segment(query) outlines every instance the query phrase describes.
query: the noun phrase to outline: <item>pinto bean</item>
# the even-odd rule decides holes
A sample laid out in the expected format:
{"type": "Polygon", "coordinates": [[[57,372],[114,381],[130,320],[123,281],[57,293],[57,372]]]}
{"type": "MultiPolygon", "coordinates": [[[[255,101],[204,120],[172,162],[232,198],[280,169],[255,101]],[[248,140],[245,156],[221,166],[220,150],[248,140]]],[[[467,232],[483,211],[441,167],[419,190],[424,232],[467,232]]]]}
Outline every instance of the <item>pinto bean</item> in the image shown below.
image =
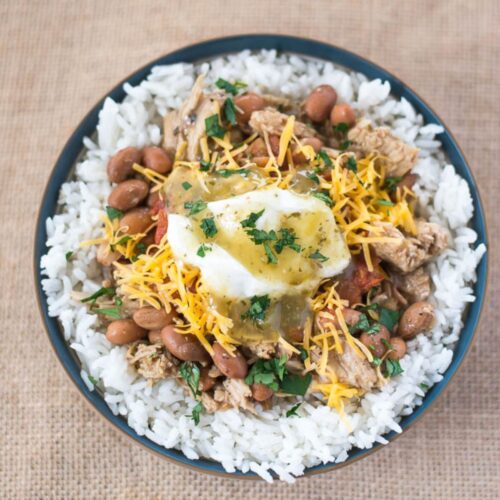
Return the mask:
{"type": "Polygon", "coordinates": [[[240,125],[248,123],[253,112],[264,108],[266,104],[264,98],[257,94],[250,92],[247,93],[239,96],[237,96],[234,100],[236,107],[239,108],[236,115],[237,120],[240,125]]]}
{"type": "Polygon", "coordinates": [[[325,121],[328,117],[337,99],[337,94],[334,88],[329,85],[321,85],[313,89],[305,101],[304,110],[311,121],[318,123],[325,121]]]}
{"type": "Polygon", "coordinates": [[[180,334],[176,332],[173,325],[166,325],[161,332],[162,341],[169,352],[176,357],[184,361],[189,361],[206,362],[210,360],[210,356],[195,336],[190,334],[180,334]]]}
{"type": "Polygon", "coordinates": [[[267,156],[262,156],[260,157],[255,157],[254,156],[253,161],[257,166],[261,167],[265,167],[267,164],[269,160],[269,157],[267,156]]]}
{"type": "Polygon", "coordinates": [[[226,377],[230,378],[243,379],[247,374],[248,370],[248,366],[246,361],[242,354],[237,349],[231,356],[219,343],[215,342],[212,346],[214,350],[213,359],[215,365],[226,377]]]}
{"type": "Polygon", "coordinates": [[[165,174],[169,173],[172,169],[173,165],[173,158],[165,150],[160,147],[154,146],[150,146],[143,149],[143,160],[144,166],[151,169],[160,174],[165,174]]]}
{"type": "Polygon", "coordinates": [[[263,139],[259,137],[252,142],[247,149],[248,153],[255,157],[267,156],[268,153],[266,145],[264,139],[263,139]]]}
{"type": "Polygon", "coordinates": [[[416,181],[418,180],[419,176],[416,174],[410,173],[408,173],[395,185],[403,191],[405,187],[411,190],[416,181]]]}
{"type": "Polygon", "coordinates": [[[411,339],[419,334],[429,330],[432,326],[435,320],[435,314],[433,305],[428,302],[423,301],[417,302],[408,307],[404,312],[399,321],[398,330],[399,335],[404,339],[411,339]]]}
{"type": "Polygon", "coordinates": [[[128,147],[118,151],[115,155],[112,156],[107,165],[107,174],[110,182],[118,183],[122,182],[133,174],[134,172],[132,167],[134,163],[141,163],[142,159],[142,152],[138,148],[132,147],[128,147]]]}
{"type": "Polygon", "coordinates": [[[108,205],[121,211],[127,211],[139,205],[146,197],[149,191],[149,186],[145,181],[138,179],[129,179],[131,180],[126,180],[117,185],[111,192],[108,198],[108,205]]]}
{"type": "MultiPolygon", "coordinates": [[[[324,144],[322,140],[318,138],[314,137],[306,138],[301,140],[302,145],[305,146],[307,145],[312,147],[316,154],[320,151],[324,144]]],[[[297,148],[297,149],[292,155],[293,160],[295,164],[305,163],[307,160],[303,153],[297,148]]]]}
{"type": "Polygon", "coordinates": [[[148,334],[148,339],[151,344],[162,344],[161,331],[162,330],[150,330],[148,334]]]}
{"type": "Polygon", "coordinates": [[[141,339],[147,335],[147,330],[139,326],[131,319],[122,319],[113,321],[107,326],[106,337],[108,341],[115,345],[124,345],[141,339]]]}
{"type": "Polygon", "coordinates": [[[355,124],[356,118],[354,111],[351,106],[345,103],[341,103],[335,105],[331,111],[330,118],[333,125],[338,125],[344,123],[351,127],[355,124]]]}
{"type": "MultiPolygon", "coordinates": [[[[353,309],[347,308],[343,308],[342,313],[345,321],[348,326],[353,326],[359,321],[361,314],[360,312],[353,309]]],[[[324,310],[332,315],[334,319],[323,317],[319,317],[319,321],[322,326],[332,325],[337,329],[341,329],[340,324],[337,318],[334,310],[328,308],[324,310]]]]}
{"type": "Polygon", "coordinates": [[[215,385],[216,381],[216,379],[209,376],[210,367],[202,367],[200,370],[200,374],[199,389],[203,392],[209,391],[215,385]]]}
{"type": "Polygon", "coordinates": [[[390,339],[390,333],[386,327],[380,324],[380,329],[377,333],[370,334],[363,332],[360,337],[361,342],[367,347],[373,355],[378,357],[382,357],[386,351],[387,347],[383,341],[384,339],[388,344],[390,339]]]}
{"type": "Polygon", "coordinates": [[[269,142],[272,153],[276,156],[280,155],[279,154],[280,144],[280,137],[276,135],[270,135],[269,138],[269,142]]]}
{"type": "Polygon", "coordinates": [[[275,392],[269,387],[263,384],[258,383],[254,383],[251,387],[252,395],[256,401],[261,402],[268,400],[275,392]]]}
{"type": "Polygon", "coordinates": [[[159,330],[168,325],[173,323],[173,319],[178,316],[176,312],[173,308],[168,314],[164,308],[158,309],[153,307],[147,306],[146,307],[142,307],[134,312],[133,317],[134,321],[140,326],[149,330],[159,330]]]}
{"type": "Polygon", "coordinates": [[[396,360],[403,358],[407,351],[406,342],[400,337],[392,337],[390,340],[390,344],[392,347],[387,356],[389,359],[396,360]]]}
{"type": "Polygon", "coordinates": [[[359,304],[362,300],[362,292],[359,286],[358,286],[351,280],[345,279],[347,280],[339,280],[336,290],[339,295],[341,299],[349,301],[349,305],[359,304]]]}
{"type": "Polygon", "coordinates": [[[144,233],[147,229],[153,222],[149,207],[142,207],[133,209],[128,212],[121,218],[120,223],[120,227],[126,227],[124,232],[129,235],[141,233],[144,233]]]}

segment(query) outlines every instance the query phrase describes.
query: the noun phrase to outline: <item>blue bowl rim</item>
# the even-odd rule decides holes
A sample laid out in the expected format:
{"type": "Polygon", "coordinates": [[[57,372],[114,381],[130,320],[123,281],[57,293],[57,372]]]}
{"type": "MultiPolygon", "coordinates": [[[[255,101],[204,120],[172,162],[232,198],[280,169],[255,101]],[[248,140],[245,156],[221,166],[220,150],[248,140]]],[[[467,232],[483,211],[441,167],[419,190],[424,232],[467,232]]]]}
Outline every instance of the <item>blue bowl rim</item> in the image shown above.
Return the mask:
{"type": "MultiPolygon", "coordinates": [[[[474,204],[474,216],[471,224],[478,234],[477,244],[483,243],[488,246],[486,218],[476,181],[462,151],[444,122],[417,93],[392,74],[369,60],[345,49],[321,41],[284,35],[264,34],[245,34],[207,40],[187,46],[155,59],[131,74],[115,86],[88,112],[71,135],[59,156],[51,173],[42,198],[36,224],[34,244],[34,278],[37,300],[43,324],[52,348],[70,379],[90,406],[114,428],[119,430],[150,452],[178,465],[185,466],[193,470],[219,476],[244,479],[259,479],[253,472],[226,472],[219,463],[206,459],[190,460],[179,450],[167,449],[136,433],[122,417],[114,415],[97,391],[89,391],[80,375],[80,367],[76,357],[65,341],[56,318],[49,317],[46,297],[41,286],[42,275],[40,264],[41,256],[47,252],[45,219],[55,213],[59,191],[83,147],[82,139],[95,131],[99,112],[107,96],[119,102],[126,96],[122,86],[126,81],[135,86],[147,76],[153,66],[160,64],[172,64],[178,62],[198,62],[247,49],[253,50],[270,49],[326,60],[364,74],[370,79],[379,78],[390,82],[392,95],[406,98],[424,118],[425,123],[434,123],[442,125],[446,131],[439,136],[450,161],[469,185],[474,204]]],[[[384,436],[390,443],[400,436],[426,412],[443,392],[457,371],[473,344],[485,301],[488,281],[489,258],[488,251],[478,266],[475,288],[476,301],[469,306],[460,338],[455,348],[453,358],[441,381],[427,392],[421,406],[400,421],[403,433],[390,432],[384,436]]],[[[306,469],[304,476],[326,472],[348,465],[382,448],[378,442],[371,449],[354,449],[349,452],[349,458],[343,462],[322,464],[306,469]]]]}

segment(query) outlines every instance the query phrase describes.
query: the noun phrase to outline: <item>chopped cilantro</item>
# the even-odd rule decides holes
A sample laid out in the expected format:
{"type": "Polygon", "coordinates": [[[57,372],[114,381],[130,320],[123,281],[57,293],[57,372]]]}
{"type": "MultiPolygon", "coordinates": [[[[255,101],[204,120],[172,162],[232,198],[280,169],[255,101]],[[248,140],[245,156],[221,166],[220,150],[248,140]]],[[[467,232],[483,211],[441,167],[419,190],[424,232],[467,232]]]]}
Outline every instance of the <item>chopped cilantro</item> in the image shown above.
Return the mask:
{"type": "Polygon", "coordinates": [[[313,374],[309,373],[303,376],[294,374],[287,374],[285,375],[281,384],[281,388],[282,392],[289,394],[304,396],[312,380],[312,375],[313,374]]]}
{"type": "Polygon", "coordinates": [[[196,398],[200,393],[199,388],[200,374],[200,370],[199,366],[195,363],[191,362],[185,362],[180,365],[179,373],[186,382],[194,397],[196,398]]]}
{"type": "Polygon", "coordinates": [[[334,130],[339,133],[345,134],[348,130],[348,128],[349,128],[347,123],[342,122],[334,126],[334,130]]]}
{"type": "Polygon", "coordinates": [[[114,301],[114,302],[117,306],[121,306],[123,305],[123,301],[119,296],[115,296],[114,301]]]}
{"type": "Polygon", "coordinates": [[[120,310],[117,306],[113,308],[101,308],[93,310],[99,314],[100,314],[111,317],[117,319],[121,319],[121,315],[120,310]]]}
{"type": "Polygon", "coordinates": [[[340,144],[339,148],[341,151],[345,151],[352,143],[353,142],[349,140],[345,140],[340,144]]]}
{"type": "Polygon", "coordinates": [[[379,310],[380,317],[379,318],[379,322],[387,328],[391,332],[392,332],[399,319],[400,315],[399,311],[395,311],[381,306],[380,305],[379,310]]]}
{"type": "Polygon", "coordinates": [[[132,239],[131,236],[126,235],[121,238],[115,243],[114,243],[113,247],[117,245],[122,245],[126,243],[132,239]]]}
{"type": "Polygon", "coordinates": [[[320,253],[317,249],[316,251],[309,255],[309,258],[312,259],[317,260],[321,262],[325,262],[330,259],[329,258],[320,253]]]}
{"type": "Polygon", "coordinates": [[[305,348],[301,347],[299,347],[300,355],[299,354],[301,361],[305,361],[309,356],[309,354],[305,348]]]}
{"type": "Polygon", "coordinates": [[[385,361],[385,370],[388,377],[392,377],[396,376],[400,374],[404,371],[400,365],[399,360],[394,360],[387,358],[385,361]]]}
{"type": "Polygon", "coordinates": [[[322,201],[330,207],[334,206],[333,205],[333,201],[327,191],[320,191],[318,192],[313,192],[312,195],[322,201]]]}
{"type": "Polygon", "coordinates": [[[223,138],[225,133],[225,129],[220,125],[219,118],[218,114],[213,114],[205,119],[205,127],[207,136],[212,137],[223,138]]]}
{"type": "Polygon", "coordinates": [[[379,205],[386,206],[395,206],[395,203],[389,200],[383,199],[379,199],[375,202],[379,205]]]}
{"type": "Polygon", "coordinates": [[[383,338],[381,339],[382,345],[383,343],[386,348],[386,349],[390,350],[394,350],[394,348],[392,344],[388,341],[385,339],[383,338]]]}
{"type": "Polygon", "coordinates": [[[399,176],[395,176],[393,177],[386,177],[384,183],[383,187],[389,192],[392,193],[396,191],[397,185],[397,184],[404,178],[399,176]]]}
{"type": "Polygon", "coordinates": [[[264,245],[264,249],[268,260],[267,262],[271,264],[275,264],[278,262],[277,258],[273,252],[268,242],[265,242],[264,245]]]}
{"type": "Polygon", "coordinates": [[[349,330],[351,334],[353,334],[365,331],[370,328],[370,323],[366,314],[361,314],[358,321],[353,325],[349,327],[349,330]]]}
{"type": "Polygon", "coordinates": [[[419,386],[420,389],[425,392],[426,391],[430,388],[429,387],[428,385],[424,383],[420,383],[419,386]]]}
{"type": "Polygon", "coordinates": [[[248,374],[244,382],[249,385],[256,383],[265,385],[274,391],[278,391],[280,387],[280,382],[283,381],[286,371],[286,366],[287,358],[285,354],[279,358],[273,358],[269,360],[259,359],[252,365],[248,374]]]}
{"type": "Polygon", "coordinates": [[[376,356],[373,356],[373,359],[372,364],[375,366],[380,366],[382,362],[382,359],[376,356]]]}
{"type": "Polygon", "coordinates": [[[200,416],[204,409],[203,405],[201,401],[199,401],[193,408],[192,412],[190,416],[193,420],[196,426],[197,425],[198,425],[200,421],[200,416]]]}
{"type": "Polygon", "coordinates": [[[316,159],[317,161],[321,161],[323,162],[325,166],[332,166],[333,164],[330,157],[329,156],[324,150],[320,150],[317,154],[316,159]]]}
{"type": "Polygon", "coordinates": [[[69,251],[65,254],[65,258],[68,263],[72,258],[74,254],[74,252],[73,251],[69,251]]]}
{"type": "Polygon", "coordinates": [[[87,376],[89,380],[92,384],[92,385],[96,386],[98,384],[98,380],[94,378],[94,377],[89,374],[87,374],[87,376]]]}
{"type": "Polygon", "coordinates": [[[207,208],[207,204],[202,200],[197,200],[193,202],[185,202],[184,204],[184,208],[188,210],[190,210],[189,211],[188,215],[192,216],[206,209],[207,208]]]}
{"type": "Polygon", "coordinates": [[[123,217],[123,212],[119,210],[109,206],[107,206],[106,209],[106,213],[110,221],[111,220],[118,219],[123,217]]]}
{"type": "Polygon", "coordinates": [[[205,235],[205,237],[210,238],[214,237],[217,233],[218,231],[215,223],[215,219],[212,217],[210,218],[205,218],[201,220],[200,226],[203,231],[205,235]]]}
{"type": "Polygon", "coordinates": [[[248,85],[243,82],[237,80],[232,84],[226,80],[219,78],[215,83],[215,84],[218,88],[222,89],[235,96],[236,96],[241,88],[244,88],[248,85]]]}
{"type": "Polygon", "coordinates": [[[146,246],[143,242],[139,242],[135,247],[139,252],[144,253],[146,250],[146,246]]]}
{"type": "Polygon", "coordinates": [[[113,287],[102,287],[97,291],[93,294],[81,300],[82,303],[91,302],[91,305],[94,305],[97,299],[103,296],[107,296],[112,297],[115,295],[116,291],[117,290],[113,287]]]}
{"type": "Polygon", "coordinates": [[[261,296],[255,296],[251,297],[250,302],[250,307],[245,313],[240,316],[242,320],[249,319],[256,323],[264,321],[266,313],[269,307],[271,302],[268,295],[263,295],[261,296]]]}
{"type": "Polygon", "coordinates": [[[237,124],[236,123],[236,109],[235,104],[232,98],[228,98],[224,101],[223,108],[223,112],[225,117],[227,121],[233,125],[237,124]]]}
{"type": "Polygon", "coordinates": [[[289,409],[286,413],[286,417],[288,418],[296,416],[299,417],[297,411],[301,405],[303,403],[300,403],[302,402],[298,403],[289,409]]]}
{"type": "Polygon", "coordinates": [[[269,241],[277,241],[277,233],[273,230],[268,231],[256,229],[257,228],[253,228],[246,231],[247,233],[255,244],[259,245],[269,241]]]}
{"type": "Polygon", "coordinates": [[[201,160],[200,161],[200,171],[205,171],[203,172],[209,171],[210,167],[211,167],[211,163],[209,161],[201,160]]]}
{"type": "Polygon", "coordinates": [[[249,169],[245,169],[243,168],[241,169],[221,169],[216,171],[217,174],[223,176],[221,177],[227,178],[233,175],[237,174],[246,176],[250,173],[249,169]]]}
{"type": "Polygon", "coordinates": [[[278,231],[278,239],[274,246],[275,251],[280,254],[286,246],[298,253],[301,251],[301,247],[295,241],[297,237],[292,229],[285,228],[278,231]]]}
{"type": "Polygon", "coordinates": [[[190,182],[184,181],[182,184],[183,189],[187,191],[188,190],[192,187],[192,184],[188,183],[190,182]]]}
{"type": "Polygon", "coordinates": [[[255,228],[256,223],[258,219],[262,216],[265,210],[266,209],[263,209],[259,212],[254,212],[250,213],[248,217],[242,221],[241,220],[241,225],[242,227],[255,228]]]}
{"type": "Polygon", "coordinates": [[[307,172],[306,175],[308,178],[317,184],[320,184],[320,180],[317,174],[313,172],[307,172]]]}
{"type": "Polygon", "coordinates": [[[206,253],[210,251],[212,251],[211,245],[201,244],[197,251],[197,255],[202,258],[205,257],[206,253]]]}
{"type": "Polygon", "coordinates": [[[349,157],[346,163],[346,168],[351,171],[355,173],[357,173],[358,169],[357,168],[357,162],[354,156],[349,156],[349,157]]]}

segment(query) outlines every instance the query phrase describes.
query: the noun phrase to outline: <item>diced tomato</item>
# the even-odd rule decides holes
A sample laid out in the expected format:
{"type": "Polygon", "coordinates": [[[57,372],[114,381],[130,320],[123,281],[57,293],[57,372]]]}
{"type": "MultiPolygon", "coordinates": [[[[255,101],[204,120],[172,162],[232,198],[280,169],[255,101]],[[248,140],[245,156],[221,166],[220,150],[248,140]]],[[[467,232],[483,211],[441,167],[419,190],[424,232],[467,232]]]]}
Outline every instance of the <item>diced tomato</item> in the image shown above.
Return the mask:
{"type": "Polygon", "coordinates": [[[380,284],[385,278],[384,272],[377,261],[373,260],[373,271],[369,271],[364,258],[361,256],[355,259],[355,266],[352,277],[353,282],[361,289],[362,293],[368,292],[371,288],[380,284]]]}
{"type": "Polygon", "coordinates": [[[165,209],[165,202],[160,198],[159,198],[155,200],[151,206],[150,210],[152,215],[156,215],[157,214],[165,209]]]}
{"type": "Polygon", "coordinates": [[[158,221],[155,234],[155,244],[159,244],[164,236],[167,232],[168,226],[168,219],[167,212],[164,206],[158,212],[158,221]]]}

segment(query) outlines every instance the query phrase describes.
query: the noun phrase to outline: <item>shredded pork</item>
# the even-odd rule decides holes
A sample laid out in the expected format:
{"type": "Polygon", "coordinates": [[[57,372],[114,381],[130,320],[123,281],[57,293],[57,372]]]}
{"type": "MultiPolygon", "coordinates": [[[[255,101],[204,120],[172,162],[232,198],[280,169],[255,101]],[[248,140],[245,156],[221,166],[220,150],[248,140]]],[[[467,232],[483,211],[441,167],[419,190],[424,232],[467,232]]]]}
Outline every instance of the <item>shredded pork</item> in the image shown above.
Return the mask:
{"type": "Polygon", "coordinates": [[[177,370],[177,366],[178,362],[168,353],[162,345],[158,344],[148,344],[141,342],[137,342],[129,346],[126,357],[129,364],[133,366],[137,371],[141,375],[147,380],[150,385],[153,385],[160,380],[175,374],[177,370]]]}
{"type": "MultiPolygon", "coordinates": [[[[280,112],[273,108],[265,108],[265,109],[253,112],[250,119],[249,124],[253,131],[257,132],[260,136],[269,135],[281,135],[289,117],[289,115],[280,112]]],[[[299,121],[295,121],[294,126],[294,133],[298,138],[317,137],[318,135],[315,130],[309,127],[305,124],[299,121]]]]}

